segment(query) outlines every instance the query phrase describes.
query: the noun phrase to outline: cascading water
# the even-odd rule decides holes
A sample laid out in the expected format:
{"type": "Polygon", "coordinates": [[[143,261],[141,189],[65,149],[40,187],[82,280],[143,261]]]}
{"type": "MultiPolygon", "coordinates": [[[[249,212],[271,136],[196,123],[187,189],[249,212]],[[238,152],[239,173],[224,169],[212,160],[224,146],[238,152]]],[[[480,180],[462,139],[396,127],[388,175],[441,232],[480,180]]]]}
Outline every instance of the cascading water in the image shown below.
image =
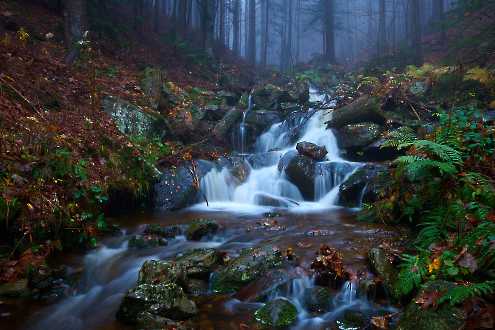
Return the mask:
{"type": "Polygon", "coordinates": [[[243,111],[237,134],[234,131],[233,137],[234,143],[233,143],[236,150],[241,155],[246,155],[247,134],[248,126],[247,128],[246,120],[247,116],[254,106],[253,102],[252,91],[248,97],[248,101],[247,108],[243,111]]]}
{"type": "MultiPolygon", "coordinates": [[[[252,97],[249,96],[248,109],[244,112],[240,126],[240,145],[239,152],[245,160],[250,173],[246,180],[241,183],[233,179],[232,175],[226,167],[212,169],[201,181],[201,187],[209,203],[207,209],[236,209],[255,206],[264,207],[280,207],[294,209],[319,209],[335,206],[338,198],[339,185],[354,171],[362,165],[356,163],[348,162],[341,158],[335,135],[326,126],[327,119],[322,112],[311,109],[307,112],[293,113],[285,120],[271,126],[266,132],[259,136],[255,144],[255,153],[251,155],[246,155],[246,136],[247,132],[245,120],[248,112],[252,110],[252,97]],[[315,199],[311,201],[305,200],[297,186],[288,180],[283,170],[279,169],[279,162],[282,157],[289,152],[295,152],[296,143],[304,141],[309,142],[325,147],[328,153],[325,160],[316,164],[314,184],[315,199]]],[[[328,96],[310,88],[310,102],[327,102],[328,96]]],[[[200,209],[205,207],[206,203],[195,207],[200,209]]],[[[335,102],[330,102],[330,106],[335,106],[335,102]]]]}

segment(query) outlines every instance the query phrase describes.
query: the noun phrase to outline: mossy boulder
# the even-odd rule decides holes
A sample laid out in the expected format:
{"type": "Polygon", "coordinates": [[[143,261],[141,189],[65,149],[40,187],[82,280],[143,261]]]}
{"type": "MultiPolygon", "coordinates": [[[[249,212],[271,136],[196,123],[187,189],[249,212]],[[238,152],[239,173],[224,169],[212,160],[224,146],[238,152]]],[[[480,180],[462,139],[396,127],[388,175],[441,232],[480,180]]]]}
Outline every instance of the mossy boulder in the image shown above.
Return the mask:
{"type": "Polygon", "coordinates": [[[320,161],[324,160],[328,152],[325,146],[319,146],[313,143],[309,142],[299,142],[296,146],[297,151],[301,155],[307,156],[316,161],[320,161]]]}
{"type": "Polygon", "coordinates": [[[211,272],[215,270],[218,266],[222,264],[223,260],[221,253],[214,249],[193,249],[195,250],[190,250],[179,256],[176,260],[176,264],[182,269],[186,276],[194,278],[208,279],[211,272]]]}
{"type": "Polygon", "coordinates": [[[130,239],[128,244],[129,248],[144,249],[149,248],[153,248],[161,246],[165,246],[169,243],[168,242],[165,238],[159,237],[152,235],[135,235],[130,239]]]}
{"type": "Polygon", "coordinates": [[[175,321],[168,318],[153,314],[149,312],[143,312],[138,315],[137,319],[137,323],[136,325],[138,329],[143,330],[159,330],[167,329],[182,330],[186,330],[187,327],[175,321]]]}
{"type": "Polygon", "coordinates": [[[332,296],[330,291],[327,287],[316,286],[314,287],[305,289],[303,295],[303,302],[304,306],[309,312],[318,313],[323,313],[329,311],[331,306],[331,302],[332,296]]]}
{"type": "Polygon", "coordinates": [[[354,172],[340,187],[339,200],[339,204],[346,207],[359,207],[363,203],[372,203],[378,199],[381,189],[384,184],[382,175],[386,172],[387,168],[385,166],[373,164],[367,164],[354,172]]]}
{"type": "Polygon", "coordinates": [[[179,225],[163,226],[159,224],[149,224],[151,225],[147,225],[144,231],[145,235],[151,235],[164,238],[174,238],[182,233],[182,229],[179,225]]]}
{"type": "MultiPolygon", "coordinates": [[[[447,304],[443,304],[437,308],[429,308],[425,309],[416,303],[417,298],[413,300],[406,308],[399,321],[396,330],[440,330],[463,329],[464,327],[467,316],[465,312],[460,308],[447,304]]],[[[454,284],[444,281],[436,281],[426,284],[425,286],[421,291],[418,296],[419,297],[437,292],[443,292],[448,290],[454,284]]]]}
{"type": "Polygon", "coordinates": [[[240,256],[231,260],[226,266],[213,275],[211,284],[214,292],[221,293],[230,293],[238,291],[241,288],[264,275],[271,270],[281,267],[283,263],[283,257],[281,252],[270,247],[264,247],[266,248],[250,249],[242,250],[240,256]]]}
{"type": "Polygon", "coordinates": [[[150,111],[146,111],[142,108],[117,97],[107,96],[102,101],[102,107],[105,112],[109,114],[120,132],[132,136],[142,136],[148,138],[163,138],[167,133],[167,122],[160,114],[150,111]]]}
{"type": "Polygon", "coordinates": [[[350,148],[363,148],[371,144],[379,138],[383,130],[381,126],[377,124],[369,122],[353,124],[346,125],[337,131],[337,140],[340,147],[345,149],[350,148]]]}
{"type": "Polygon", "coordinates": [[[154,315],[175,320],[182,320],[187,319],[195,315],[198,311],[195,303],[188,298],[181,287],[174,283],[167,283],[165,284],[140,284],[136,287],[128,291],[123,300],[117,314],[117,318],[123,322],[133,324],[137,323],[139,315],[144,312],[148,312],[154,315]]]}
{"type": "Polygon", "coordinates": [[[371,248],[368,253],[368,258],[370,266],[371,271],[381,278],[383,280],[385,288],[391,293],[393,293],[392,286],[396,278],[397,272],[386,252],[381,248],[371,248]]]}
{"type": "Polygon", "coordinates": [[[188,240],[196,241],[200,241],[203,237],[214,234],[219,230],[219,226],[214,220],[208,219],[199,219],[192,222],[189,226],[186,231],[186,236],[188,240]]]}
{"type": "Polygon", "coordinates": [[[256,321],[260,323],[264,326],[278,328],[283,328],[288,327],[295,323],[297,316],[297,308],[288,299],[282,298],[277,298],[267,303],[261,308],[256,311],[254,315],[256,321]]]}
{"type": "Polygon", "coordinates": [[[147,260],[142,266],[139,273],[138,278],[137,284],[149,284],[172,283],[183,282],[185,278],[185,274],[184,270],[182,266],[170,261],[165,261],[147,260]]]}
{"type": "Polygon", "coordinates": [[[332,113],[331,119],[327,122],[328,128],[341,128],[346,125],[366,122],[370,122],[382,125],[387,121],[384,115],[380,108],[380,100],[376,97],[364,96],[359,98],[350,104],[335,110],[332,113]]]}
{"type": "Polygon", "coordinates": [[[366,315],[358,311],[349,310],[344,312],[344,313],[336,322],[336,328],[344,330],[365,329],[366,327],[367,319],[366,315]]]}

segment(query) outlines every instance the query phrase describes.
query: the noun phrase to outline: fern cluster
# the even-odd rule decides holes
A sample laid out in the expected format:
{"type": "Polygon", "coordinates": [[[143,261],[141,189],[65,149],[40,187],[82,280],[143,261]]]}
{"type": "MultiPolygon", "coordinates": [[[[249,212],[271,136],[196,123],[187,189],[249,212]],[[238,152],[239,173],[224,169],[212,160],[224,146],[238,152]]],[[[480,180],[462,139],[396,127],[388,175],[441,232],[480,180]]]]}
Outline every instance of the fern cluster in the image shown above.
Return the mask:
{"type": "Polygon", "coordinates": [[[394,290],[398,296],[406,296],[418,289],[426,282],[440,279],[458,283],[441,297],[440,303],[458,304],[471,297],[495,294],[495,281],[483,281],[486,273],[495,270],[495,192],[492,169],[495,165],[495,154],[494,127],[488,126],[481,121],[482,116],[476,109],[463,107],[439,114],[439,125],[435,132],[424,139],[418,139],[410,128],[402,128],[390,133],[386,146],[405,151],[405,155],[399,157],[395,160],[390,183],[383,194],[383,198],[366,210],[366,214],[371,214],[383,221],[392,219],[407,220],[418,233],[412,248],[416,249],[416,255],[412,254],[404,255],[394,290]]]}

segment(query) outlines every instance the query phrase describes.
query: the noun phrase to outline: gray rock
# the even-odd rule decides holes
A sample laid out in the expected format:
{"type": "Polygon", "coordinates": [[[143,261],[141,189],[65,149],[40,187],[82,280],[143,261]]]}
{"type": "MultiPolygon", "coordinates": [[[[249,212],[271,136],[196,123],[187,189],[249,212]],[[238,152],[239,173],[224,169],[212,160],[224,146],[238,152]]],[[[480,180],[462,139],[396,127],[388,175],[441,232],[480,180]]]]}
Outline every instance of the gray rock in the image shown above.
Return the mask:
{"type": "MultiPolygon", "coordinates": [[[[316,170],[315,172],[316,163],[314,160],[306,156],[301,155],[297,155],[290,160],[287,165],[285,169],[285,173],[289,181],[295,185],[298,188],[302,195],[306,200],[314,200],[315,196],[314,182],[315,178],[316,170]]],[[[280,163],[279,166],[280,169],[280,163]]]]}
{"type": "Polygon", "coordinates": [[[380,109],[380,104],[379,99],[375,97],[363,96],[352,103],[343,107],[335,109],[332,113],[332,119],[327,123],[330,128],[340,128],[346,125],[367,122],[373,122],[381,125],[385,123],[386,120],[383,113],[380,109]]]}
{"type": "Polygon", "coordinates": [[[381,165],[368,164],[356,170],[340,187],[339,198],[339,204],[348,207],[357,207],[361,206],[361,203],[368,203],[376,201],[379,197],[381,188],[384,184],[381,174],[386,172],[386,167],[381,165]]]}
{"type": "Polygon", "coordinates": [[[102,101],[102,107],[105,112],[109,114],[120,132],[133,136],[142,136],[150,138],[163,138],[167,133],[167,124],[165,118],[156,113],[146,112],[141,108],[119,98],[111,96],[107,96],[102,101]]]}
{"type": "Polygon", "coordinates": [[[371,271],[373,272],[381,278],[389,288],[390,288],[394,280],[395,280],[397,271],[396,271],[384,250],[380,248],[372,248],[368,253],[368,257],[370,265],[371,271]]]}
{"type": "Polygon", "coordinates": [[[379,138],[382,132],[382,127],[377,124],[368,122],[366,123],[352,124],[346,125],[337,131],[337,137],[338,143],[341,148],[363,148],[369,145],[375,141],[379,138]]]}
{"type": "MultiPolygon", "coordinates": [[[[194,204],[199,201],[198,191],[194,185],[193,178],[188,167],[184,166],[180,166],[179,168],[173,169],[165,169],[158,181],[155,185],[153,198],[155,207],[161,211],[178,210],[194,204]]],[[[197,163],[197,168],[196,173],[200,181],[214,166],[214,164],[210,162],[199,160],[197,163]]]]}
{"type": "Polygon", "coordinates": [[[296,148],[300,155],[306,156],[316,161],[320,161],[324,160],[328,152],[325,146],[319,146],[313,143],[309,142],[299,142],[296,146],[296,148]]]}

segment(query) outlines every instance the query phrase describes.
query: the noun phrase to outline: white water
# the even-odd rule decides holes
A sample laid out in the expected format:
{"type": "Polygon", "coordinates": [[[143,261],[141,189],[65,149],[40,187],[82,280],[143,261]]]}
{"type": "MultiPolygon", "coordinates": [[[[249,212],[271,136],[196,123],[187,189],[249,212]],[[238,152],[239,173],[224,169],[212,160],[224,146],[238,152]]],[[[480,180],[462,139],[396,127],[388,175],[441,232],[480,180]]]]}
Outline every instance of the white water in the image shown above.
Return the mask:
{"type": "MultiPolygon", "coordinates": [[[[259,167],[246,161],[247,165],[250,169],[250,173],[246,181],[241,184],[232,176],[227,168],[215,168],[201,180],[201,188],[209,203],[198,204],[193,208],[204,210],[254,211],[260,213],[271,207],[282,207],[298,212],[304,212],[335,207],[338,201],[339,185],[361,165],[357,163],[348,162],[341,158],[336,138],[333,132],[327,128],[325,123],[328,119],[328,113],[324,114],[320,111],[311,110],[292,119],[275,124],[258,138],[255,147],[257,156],[262,157],[265,166],[259,167]],[[316,164],[315,193],[316,199],[312,201],[304,200],[298,188],[287,179],[284,172],[279,171],[278,164],[280,159],[288,152],[296,150],[297,142],[309,142],[325,147],[328,153],[324,161],[316,164]],[[296,129],[301,129],[295,143],[291,143],[290,134],[296,129]]],[[[328,99],[327,95],[318,93],[315,89],[310,89],[310,102],[322,102],[328,99]]],[[[241,153],[244,158],[246,135],[244,122],[246,111],[241,124],[241,153]]],[[[250,98],[248,110],[252,107],[250,98]]]]}

